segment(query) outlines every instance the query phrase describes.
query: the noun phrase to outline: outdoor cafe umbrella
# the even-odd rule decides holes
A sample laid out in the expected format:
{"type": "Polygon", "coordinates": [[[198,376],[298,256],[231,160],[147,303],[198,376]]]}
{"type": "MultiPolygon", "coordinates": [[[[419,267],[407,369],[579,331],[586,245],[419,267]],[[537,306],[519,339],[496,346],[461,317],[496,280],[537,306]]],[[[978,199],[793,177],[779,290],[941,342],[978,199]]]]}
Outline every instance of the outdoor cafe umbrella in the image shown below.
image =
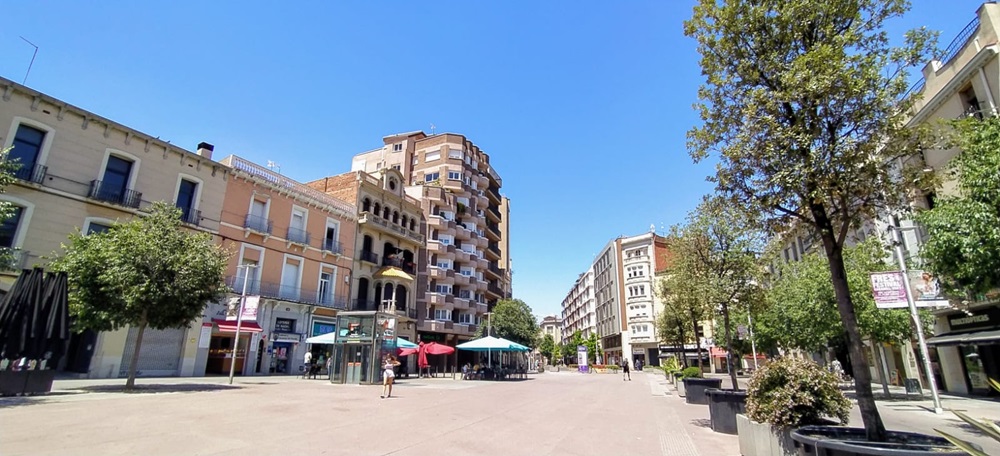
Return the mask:
{"type": "Polygon", "coordinates": [[[483,352],[488,352],[490,366],[492,364],[492,351],[507,351],[522,352],[529,351],[530,348],[503,338],[488,336],[477,339],[457,345],[456,348],[464,350],[483,352]]]}
{"type": "Polygon", "coordinates": [[[22,358],[39,359],[43,353],[39,353],[39,347],[35,344],[34,335],[39,332],[36,327],[37,322],[46,318],[41,314],[40,303],[43,286],[43,272],[39,267],[31,270],[24,270],[11,290],[5,297],[0,307],[0,351],[5,359],[18,359],[22,358]]]}
{"type": "Polygon", "coordinates": [[[47,317],[44,333],[44,340],[43,353],[50,353],[48,365],[55,366],[60,358],[64,355],[67,342],[70,338],[70,330],[68,300],[68,274],[63,272],[49,274],[46,280],[51,279],[51,286],[46,287],[47,291],[45,298],[47,317]]]}

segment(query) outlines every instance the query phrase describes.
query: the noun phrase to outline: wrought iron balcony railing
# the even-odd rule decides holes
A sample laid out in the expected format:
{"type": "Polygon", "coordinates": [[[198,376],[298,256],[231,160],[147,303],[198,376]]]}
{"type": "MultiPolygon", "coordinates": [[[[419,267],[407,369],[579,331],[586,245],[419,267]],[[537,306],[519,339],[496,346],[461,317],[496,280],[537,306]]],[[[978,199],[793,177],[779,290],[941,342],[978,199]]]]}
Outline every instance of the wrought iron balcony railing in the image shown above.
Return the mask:
{"type": "Polygon", "coordinates": [[[269,235],[272,233],[272,221],[264,217],[251,214],[247,214],[245,218],[244,228],[261,233],[269,235]]]}
{"type": "Polygon", "coordinates": [[[286,238],[289,242],[297,244],[308,245],[310,241],[310,233],[307,231],[301,229],[289,227],[287,230],[287,234],[286,238]]]}
{"type": "Polygon", "coordinates": [[[88,197],[94,199],[127,207],[138,208],[141,201],[141,193],[131,189],[123,189],[117,186],[112,186],[98,180],[91,181],[88,197]]]}
{"type": "Polygon", "coordinates": [[[338,254],[342,254],[342,247],[340,242],[335,240],[330,240],[328,239],[323,242],[322,246],[322,250],[333,253],[338,254]]]}
{"type": "Polygon", "coordinates": [[[189,224],[196,225],[200,224],[201,218],[201,211],[196,209],[190,209],[184,210],[182,207],[182,221],[189,224]]]}
{"type": "MultiPolygon", "coordinates": [[[[321,290],[307,289],[300,286],[255,280],[251,280],[246,283],[246,295],[251,296],[256,295],[265,298],[277,299],[330,308],[346,309],[348,301],[347,297],[335,296],[330,292],[325,293],[321,290]]],[[[244,291],[244,276],[228,276],[224,282],[234,293],[239,294],[244,291]]]]}
{"type": "Polygon", "coordinates": [[[361,261],[364,261],[375,264],[379,264],[379,255],[371,251],[363,250],[362,249],[360,257],[361,261]]]}
{"type": "Polygon", "coordinates": [[[47,173],[47,166],[36,164],[26,164],[21,166],[13,173],[16,178],[21,180],[38,184],[42,183],[47,173]]]}

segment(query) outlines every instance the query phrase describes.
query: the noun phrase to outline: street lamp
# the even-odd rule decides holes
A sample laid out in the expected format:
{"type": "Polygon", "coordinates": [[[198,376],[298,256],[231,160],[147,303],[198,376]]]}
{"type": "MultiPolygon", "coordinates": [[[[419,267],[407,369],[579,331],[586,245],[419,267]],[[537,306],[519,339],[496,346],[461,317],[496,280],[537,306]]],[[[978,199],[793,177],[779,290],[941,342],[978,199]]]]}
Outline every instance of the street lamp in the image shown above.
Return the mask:
{"type": "Polygon", "coordinates": [[[237,271],[240,267],[245,268],[244,282],[242,288],[239,307],[237,313],[237,324],[235,334],[235,340],[233,347],[231,363],[229,375],[229,384],[232,385],[235,372],[235,367],[242,323],[243,311],[246,300],[246,295],[247,285],[249,281],[250,272],[252,268],[256,268],[256,265],[248,264],[237,266],[237,271]]]}
{"type": "Polygon", "coordinates": [[[917,228],[913,227],[900,227],[889,224],[889,229],[892,234],[896,258],[903,278],[904,290],[911,318],[916,330],[920,352],[923,359],[923,365],[928,381],[928,385],[931,391],[934,405],[934,413],[942,415],[943,411],[937,389],[936,380],[930,363],[929,354],[923,332],[923,330],[911,292],[908,281],[908,275],[903,252],[901,236],[901,230],[913,230],[917,228]]]}

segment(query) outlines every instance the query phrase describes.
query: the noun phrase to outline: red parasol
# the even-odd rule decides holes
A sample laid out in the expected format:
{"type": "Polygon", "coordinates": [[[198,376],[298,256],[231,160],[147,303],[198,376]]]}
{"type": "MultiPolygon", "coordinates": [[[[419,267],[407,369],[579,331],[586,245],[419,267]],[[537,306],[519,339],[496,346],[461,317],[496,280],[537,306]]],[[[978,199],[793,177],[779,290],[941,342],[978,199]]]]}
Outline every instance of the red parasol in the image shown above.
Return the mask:
{"type": "Polygon", "coordinates": [[[455,348],[450,346],[445,345],[434,342],[430,342],[423,345],[424,350],[426,354],[435,355],[445,355],[454,353],[455,348]]]}
{"type": "Polygon", "coordinates": [[[427,358],[427,352],[426,347],[430,344],[426,344],[420,341],[418,351],[418,358],[417,362],[418,364],[418,368],[422,369],[429,366],[427,358]]]}

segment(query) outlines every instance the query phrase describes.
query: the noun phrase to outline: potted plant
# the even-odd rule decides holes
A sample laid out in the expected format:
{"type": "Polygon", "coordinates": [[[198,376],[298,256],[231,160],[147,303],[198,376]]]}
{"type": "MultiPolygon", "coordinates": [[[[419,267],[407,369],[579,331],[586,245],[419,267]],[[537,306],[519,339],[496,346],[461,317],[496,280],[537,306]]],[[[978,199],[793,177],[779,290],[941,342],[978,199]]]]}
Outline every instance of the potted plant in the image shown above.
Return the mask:
{"type": "Polygon", "coordinates": [[[721,387],[722,379],[716,378],[702,378],[702,372],[700,368],[696,367],[689,367],[682,371],[684,387],[686,393],[685,398],[687,403],[692,404],[708,404],[708,398],[706,394],[706,390],[715,388],[716,389],[721,387]]]}
{"type": "Polygon", "coordinates": [[[813,362],[786,357],[772,361],[755,372],[748,381],[746,414],[737,415],[737,428],[741,453],[745,456],[789,456],[797,454],[790,433],[796,428],[807,425],[822,424],[837,424],[827,418],[832,418],[846,425],[852,404],[839,388],[839,382],[835,375],[826,371],[813,362]]]}

